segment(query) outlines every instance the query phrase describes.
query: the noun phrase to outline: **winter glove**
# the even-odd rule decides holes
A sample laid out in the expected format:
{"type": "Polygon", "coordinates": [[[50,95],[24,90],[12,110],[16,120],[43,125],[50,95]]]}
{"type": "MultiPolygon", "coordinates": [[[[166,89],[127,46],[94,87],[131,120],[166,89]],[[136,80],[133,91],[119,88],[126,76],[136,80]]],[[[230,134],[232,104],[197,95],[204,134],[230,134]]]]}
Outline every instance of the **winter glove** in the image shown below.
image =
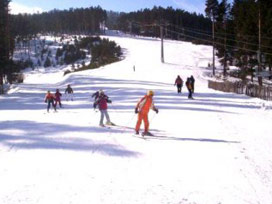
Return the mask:
{"type": "Polygon", "coordinates": [[[96,108],[96,104],[94,102],[93,107],[95,110],[96,108]]]}
{"type": "Polygon", "coordinates": [[[156,113],[157,115],[159,111],[158,109],[154,109],[154,110],[156,113]]]}
{"type": "Polygon", "coordinates": [[[138,112],[138,108],[135,108],[135,114],[139,113],[138,112]]]}
{"type": "Polygon", "coordinates": [[[107,100],[108,103],[112,103],[112,101],[111,100],[107,100]]]}

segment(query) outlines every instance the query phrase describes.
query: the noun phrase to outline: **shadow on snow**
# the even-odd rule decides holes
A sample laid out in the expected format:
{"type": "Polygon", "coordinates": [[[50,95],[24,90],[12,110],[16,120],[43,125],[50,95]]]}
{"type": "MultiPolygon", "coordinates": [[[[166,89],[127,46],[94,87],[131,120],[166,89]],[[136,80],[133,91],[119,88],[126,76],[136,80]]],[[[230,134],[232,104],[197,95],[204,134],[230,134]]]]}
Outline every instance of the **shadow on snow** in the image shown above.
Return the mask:
{"type": "Polygon", "coordinates": [[[47,90],[54,92],[57,87],[63,94],[62,101],[65,108],[72,109],[88,109],[92,108],[93,99],[90,97],[94,92],[102,88],[113,101],[112,107],[119,110],[134,110],[136,104],[141,97],[148,91],[141,86],[146,85],[155,91],[155,104],[161,109],[165,109],[197,111],[203,111],[229,113],[236,113],[214,109],[214,107],[240,108],[253,109],[259,108],[258,106],[245,104],[240,102],[234,101],[236,99],[247,99],[246,96],[226,93],[195,93],[197,100],[187,100],[187,91],[181,95],[177,95],[175,88],[171,91],[167,90],[163,90],[163,87],[173,87],[173,85],[169,83],[129,80],[121,80],[79,75],[72,75],[67,79],[57,84],[56,87],[52,88],[52,84],[43,85],[35,84],[21,84],[19,91],[1,98],[0,105],[0,110],[45,110],[47,105],[44,102],[44,97],[47,90]],[[74,90],[74,99],[80,103],[71,103],[67,104],[64,93],[63,93],[68,83],[70,84],[74,90]]]}
{"type": "Polygon", "coordinates": [[[202,142],[221,143],[241,143],[238,141],[232,141],[217,139],[201,138],[183,138],[168,136],[147,136],[145,137],[149,139],[162,140],[168,140],[185,141],[202,142]]]}
{"type": "MultiPolygon", "coordinates": [[[[107,129],[91,127],[80,127],[63,125],[59,124],[43,123],[38,123],[31,121],[6,121],[0,123],[0,130],[6,130],[12,132],[11,130],[15,130],[15,135],[0,134],[0,143],[10,148],[23,149],[56,149],[77,151],[81,151],[94,152],[112,156],[125,157],[136,157],[140,155],[139,153],[125,149],[125,148],[119,145],[107,143],[106,141],[100,141],[77,137],[76,135],[82,133],[88,133],[92,132],[101,133],[109,134],[107,129]],[[55,135],[53,134],[62,135],[67,135],[68,131],[70,135],[74,133],[73,137],[51,137],[48,135],[55,135]],[[20,133],[16,134],[16,131],[20,133]]],[[[121,130],[114,130],[115,133],[121,130]]]]}

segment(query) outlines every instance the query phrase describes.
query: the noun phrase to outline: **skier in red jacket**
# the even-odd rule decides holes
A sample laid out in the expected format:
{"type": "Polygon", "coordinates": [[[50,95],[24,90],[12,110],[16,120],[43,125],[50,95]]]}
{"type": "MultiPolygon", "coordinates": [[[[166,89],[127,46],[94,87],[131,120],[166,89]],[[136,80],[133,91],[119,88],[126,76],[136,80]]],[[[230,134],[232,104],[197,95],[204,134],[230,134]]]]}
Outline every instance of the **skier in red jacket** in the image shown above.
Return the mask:
{"type": "Polygon", "coordinates": [[[48,113],[52,103],[52,106],[56,112],[56,108],[54,103],[55,97],[54,95],[49,92],[51,91],[47,91],[47,94],[45,96],[45,100],[44,98],[45,103],[49,104],[47,106],[47,111],[48,113]]]}
{"type": "Polygon", "coordinates": [[[173,84],[177,86],[177,92],[180,93],[181,93],[183,84],[183,82],[182,78],[178,75],[175,81],[175,84],[173,84]]]}

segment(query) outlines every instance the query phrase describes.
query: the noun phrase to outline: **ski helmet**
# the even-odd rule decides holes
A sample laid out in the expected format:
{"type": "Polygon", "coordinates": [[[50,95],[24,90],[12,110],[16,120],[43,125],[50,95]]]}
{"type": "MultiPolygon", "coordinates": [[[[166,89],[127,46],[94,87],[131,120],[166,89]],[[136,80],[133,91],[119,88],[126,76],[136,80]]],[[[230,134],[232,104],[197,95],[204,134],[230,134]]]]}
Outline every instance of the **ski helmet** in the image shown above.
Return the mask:
{"type": "Polygon", "coordinates": [[[154,94],[155,93],[151,90],[150,89],[147,93],[148,96],[153,96],[154,94]]]}
{"type": "Polygon", "coordinates": [[[104,94],[104,92],[101,88],[99,91],[99,94],[104,94]]]}

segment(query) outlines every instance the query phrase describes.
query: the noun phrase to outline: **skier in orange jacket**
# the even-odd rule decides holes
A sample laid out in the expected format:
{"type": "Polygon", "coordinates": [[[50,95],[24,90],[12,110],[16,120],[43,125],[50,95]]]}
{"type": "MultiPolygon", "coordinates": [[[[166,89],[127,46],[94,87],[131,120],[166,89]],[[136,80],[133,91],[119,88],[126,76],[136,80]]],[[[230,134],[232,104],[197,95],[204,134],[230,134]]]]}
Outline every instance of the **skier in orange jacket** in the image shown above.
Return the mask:
{"type": "Polygon", "coordinates": [[[146,95],[142,98],[140,100],[137,104],[135,110],[136,115],[138,112],[138,120],[135,128],[136,134],[139,134],[140,127],[143,119],[144,123],[144,131],[143,135],[152,135],[152,134],[148,132],[149,128],[148,114],[150,109],[154,110],[157,114],[158,113],[158,109],[154,106],[153,99],[154,92],[150,90],[150,91],[147,92],[147,95],[146,95]]]}

